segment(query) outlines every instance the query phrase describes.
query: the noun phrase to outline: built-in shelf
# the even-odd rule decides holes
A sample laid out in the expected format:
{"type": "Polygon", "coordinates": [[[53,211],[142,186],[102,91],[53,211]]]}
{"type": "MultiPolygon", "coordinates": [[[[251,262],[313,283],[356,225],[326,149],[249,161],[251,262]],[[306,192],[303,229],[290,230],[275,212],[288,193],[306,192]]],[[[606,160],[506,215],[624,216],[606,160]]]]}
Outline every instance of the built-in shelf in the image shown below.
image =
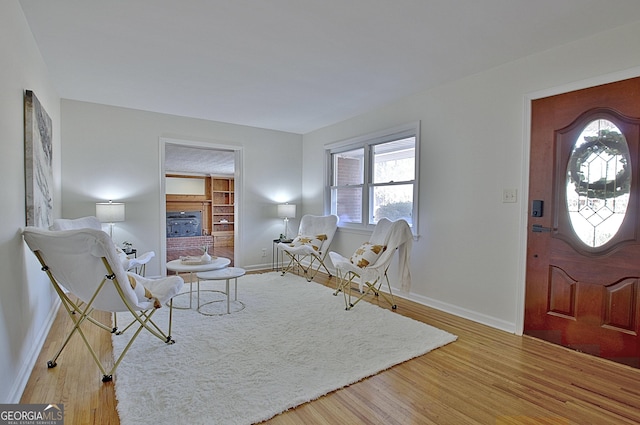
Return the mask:
{"type": "Polygon", "coordinates": [[[202,234],[213,236],[215,246],[234,246],[234,224],[235,210],[234,179],[229,177],[215,176],[188,176],[171,174],[166,177],[175,177],[183,179],[197,179],[204,180],[204,189],[202,194],[166,194],[166,212],[195,211],[201,211],[202,221],[202,234]]]}
{"type": "Polygon", "coordinates": [[[234,178],[212,177],[211,187],[212,213],[212,235],[214,238],[214,245],[223,246],[233,246],[235,201],[234,196],[234,178]]]}

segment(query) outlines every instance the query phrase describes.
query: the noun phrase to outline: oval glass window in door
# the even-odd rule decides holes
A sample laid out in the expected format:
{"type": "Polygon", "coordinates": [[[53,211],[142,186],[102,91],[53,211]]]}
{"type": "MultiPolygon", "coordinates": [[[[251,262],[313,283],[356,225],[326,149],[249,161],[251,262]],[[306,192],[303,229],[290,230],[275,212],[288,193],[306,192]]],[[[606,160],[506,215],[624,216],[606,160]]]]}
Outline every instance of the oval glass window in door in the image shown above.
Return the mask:
{"type": "Polygon", "coordinates": [[[575,142],[567,166],[567,176],[566,195],[569,218],[574,231],[580,240],[591,249],[603,246],[615,236],[624,219],[629,199],[631,179],[631,164],[628,145],[625,137],[614,123],[605,119],[598,119],[588,123],[575,142]]]}

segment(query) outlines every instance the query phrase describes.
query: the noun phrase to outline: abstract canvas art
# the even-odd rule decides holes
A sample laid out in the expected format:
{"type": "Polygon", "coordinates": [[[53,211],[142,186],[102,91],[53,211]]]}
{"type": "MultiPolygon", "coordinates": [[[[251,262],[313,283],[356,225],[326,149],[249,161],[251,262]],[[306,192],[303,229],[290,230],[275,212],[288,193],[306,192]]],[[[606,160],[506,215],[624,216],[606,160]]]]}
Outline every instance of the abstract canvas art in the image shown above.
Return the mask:
{"type": "Polygon", "coordinates": [[[52,121],[33,92],[26,89],[24,102],[25,114],[25,172],[26,194],[26,225],[47,228],[52,224],[53,196],[52,145],[52,121]]]}

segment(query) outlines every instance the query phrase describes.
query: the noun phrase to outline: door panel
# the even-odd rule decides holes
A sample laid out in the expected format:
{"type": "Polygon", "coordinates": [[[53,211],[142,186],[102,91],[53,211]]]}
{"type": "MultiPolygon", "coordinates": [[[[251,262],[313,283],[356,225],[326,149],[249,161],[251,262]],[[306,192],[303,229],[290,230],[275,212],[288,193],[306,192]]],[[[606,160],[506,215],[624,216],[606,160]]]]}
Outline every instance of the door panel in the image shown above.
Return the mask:
{"type": "Polygon", "coordinates": [[[544,216],[529,217],[524,333],[555,343],[640,368],[640,235],[639,180],[640,172],[640,77],[619,82],[537,100],[532,103],[529,205],[536,199],[544,202],[544,216]],[[590,124],[597,126],[596,132],[587,136],[582,132],[590,124]]]}

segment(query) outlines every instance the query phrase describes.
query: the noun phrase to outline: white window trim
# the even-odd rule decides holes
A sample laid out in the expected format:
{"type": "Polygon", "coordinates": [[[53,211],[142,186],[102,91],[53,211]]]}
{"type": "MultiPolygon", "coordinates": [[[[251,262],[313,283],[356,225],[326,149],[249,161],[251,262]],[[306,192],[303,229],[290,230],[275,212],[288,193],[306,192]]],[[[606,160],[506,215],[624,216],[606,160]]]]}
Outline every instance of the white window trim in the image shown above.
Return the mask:
{"type": "MultiPolygon", "coordinates": [[[[332,161],[332,154],[364,147],[365,149],[365,156],[367,156],[368,146],[390,140],[396,138],[401,138],[405,136],[415,136],[416,141],[415,146],[415,159],[416,163],[413,202],[412,233],[416,239],[419,234],[419,193],[420,147],[421,143],[420,130],[420,121],[414,121],[386,129],[327,144],[324,146],[325,150],[325,181],[324,208],[326,215],[331,212],[332,161]]],[[[371,232],[375,228],[375,224],[362,223],[342,223],[338,222],[338,227],[344,229],[348,229],[355,232],[371,232]]],[[[363,190],[363,203],[366,202],[367,207],[367,216],[369,207],[368,200],[369,195],[368,190],[363,190]]],[[[364,175],[364,184],[366,188],[369,184],[368,176],[364,175]]],[[[370,173],[370,165],[368,165],[370,173]]]]}

